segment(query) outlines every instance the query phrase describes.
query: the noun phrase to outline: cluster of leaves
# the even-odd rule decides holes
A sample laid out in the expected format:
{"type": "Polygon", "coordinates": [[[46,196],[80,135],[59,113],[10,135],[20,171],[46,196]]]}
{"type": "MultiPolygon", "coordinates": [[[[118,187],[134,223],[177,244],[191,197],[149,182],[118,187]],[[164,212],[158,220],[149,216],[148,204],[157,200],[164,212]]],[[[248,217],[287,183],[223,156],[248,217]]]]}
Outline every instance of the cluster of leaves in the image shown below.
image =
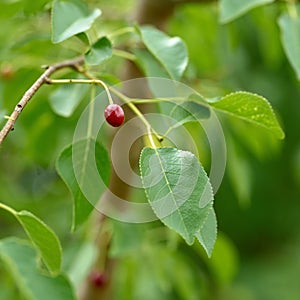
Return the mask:
{"type": "MultiPolygon", "coordinates": [[[[209,180],[197,159],[193,154],[173,148],[145,148],[141,155],[140,164],[142,179],[146,178],[153,183],[153,178],[162,177],[161,181],[152,186],[143,180],[148,199],[159,219],[168,226],[182,235],[188,244],[192,244],[196,236],[210,256],[216,237],[216,221],[212,206],[213,195],[209,180]],[[160,198],[165,196],[164,200],[174,205],[173,213],[165,215],[157,210],[157,202],[160,198]],[[202,207],[199,202],[205,190],[207,184],[210,190],[209,201],[202,207]],[[187,194],[187,198],[182,197],[182,193],[176,192],[176,186],[188,191],[192,188],[192,192],[187,194]],[[194,189],[191,178],[197,178],[194,189]],[[155,170],[150,177],[149,170],[155,170]],[[179,178],[184,178],[184,181],[179,183],[179,178]],[[175,164],[178,168],[174,169],[175,164]]],[[[263,98],[257,95],[243,92],[238,92],[224,97],[213,103],[201,97],[190,97],[172,109],[170,115],[181,125],[189,121],[199,119],[198,113],[203,111],[204,102],[208,110],[212,108],[251,122],[266,128],[273,132],[278,138],[284,138],[283,133],[268,102],[263,98]],[[193,113],[188,109],[188,105],[193,105],[193,113]]],[[[150,26],[136,27],[128,29],[133,35],[137,35],[143,43],[146,49],[131,49],[133,55],[148,76],[159,76],[179,80],[187,66],[188,58],[186,47],[183,41],[177,37],[169,37],[164,33],[150,26]]],[[[86,140],[80,141],[80,145],[70,145],[63,152],[58,161],[57,167],[60,174],[68,185],[74,197],[75,204],[73,228],[77,228],[89,215],[93,207],[83,194],[80,189],[87,190],[89,183],[89,159],[79,162],[77,184],[76,177],[73,171],[72,148],[80,148],[81,157],[92,158],[96,143],[96,157],[107,161],[98,162],[98,171],[102,176],[109,173],[109,158],[102,146],[87,136],[86,140]]],[[[56,1],[53,8],[52,27],[52,38],[54,42],[60,42],[90,28],[93,20],[101,14],[98,10],[89,12],[76,2],[63,3],[56,1]],[[80,12],[80,14],[70,14],[74,17],[66,22],[61,22],[62,18],[65,13],[64,9],[80,12]]],[[[112,42],[105,36],[101,36],[97,41],[91,44],[85,55],[86,65],[98,65],[112,56],[113,52],[112,42]]],[[[70,103],[61,103],[59,112],[66,116],[76,108],[70,109],[70,103]]],[[[70,102],[78,106],[78,93],[74,92],[75,100],[70,102]]],[[[98,200],[103,190],[97,194],[98,200]]],[[[165,203],[159,203],[162,207],[165,203]]]]}
{"type": "MultiPolygon", "coordinates": [[[[142,152],[140,159],[140,170],[147,197],[157,217],[166,225],[181,235],[190,246],[196,237],[201,244],[210,256],[216,239],[216,219],[213,207],[213,194],[209,179],[197,157],[193,153],[173,148],[146,147],[142,152]],[[173,206],[172,213],[166,216],[160,208],[161,203],[157,204],[162,197],[173,206]],[[208,187],[209,195],[206,203],[199,203],[201,197],[208,187]],[[160,178],[156,185],[150,186],[155,178],[160,178]],[[190,190],[187,198],[181,195],[190,190]],[[181,191],[175,190],[179,182],[181,191]]],[[[78,38],[86,45],[84,56],[87,67],[97,66],[116,55],[132,59],[138,64],[147,76],[167,77],[179,81],[188,63],[188,56],[185,44],[179,37],[171,37],[153,27],[147,26],[125,28],[121,33],[130,34],[133,40],[138,40],[138,46],[126,53],[114,48],[113,35],[103,36],[92,39],[88,33],[94,22],[102,12],[98,9],[91,11],[83,2],[72,0],[64,1],[54,0],[52,10],[52,43],[59,43],[73,37],[78,38]],[[139,47],[141,42],[145,48],[139,47]]],[[[1,204],[1,207],[12,213],[22,225],[40,256],[50,272],[50,276],[37,271],[34,251],[31,245],[14,239],[3,239],[0,244],[0,256],[11,271],[24,295],[28,299],[39,299],[44,296],[44,290],[49,291],[49,299],[60,299],[63,294],[65,299],[75,299],[70,284],[63,274],[59,276],[61,260],[61,247],[57,238],[51,229],[29,212],[17,212],[1,204]],[[30,276],[29,281],[21,279],[25,268],[30,276]],[[43,290],[43,296],[39,295],[43,290]]],[[[237,92],[212,100],[197,94],[184,99],[177,105],[173,105],[170,114],[177,122],[176,126],[203,118],[203,110],[209,116],[212,110],[221,112],[233,117],[244,120],[268,130],[278,138],[283,138],[284,134],[277,121],[273,111],[266,99],[255,94],[244,92],[237,92]]],[[[74,198],[73,230],[85,222],[93,209],[93,205],[86,198],[82,190],[89,188],[89,162],[96,157],[98,170],[104,180],[104,184],[108,184],[110,171],[110,159],[104,146],[87,134],[85,138],[65,148],[57,159],[57,170],[68,186],[74,198]],[[72,153],[75,147],[86,160],[78,161],[79,179],[75,174],[72,153]]],[[[51,107],[59,116],[70,117],[89,89],[75,84],[60,87],[53,92],[50,98],[51,107]],[[67,96],[69,101],[60,101],[67,96]]],[[[249,6],[250,1],[240,1],[240,6],[232,6],[230,1],[221,1],[221,20],[226,23],[251,8],[272,1],[255,1],[249,6]]],[[[289,58],[293,61],[295,56],[289,49],[295,49],[290,44],[294,38],[288,36],[292,33],[289,26],[293,26],[295,20],[288,15],[282,17],[280,23],[283,33],[283,38],[289,58]]],[[[104,185],[99,191],[100,195],[105,190],[104,185]]]]}

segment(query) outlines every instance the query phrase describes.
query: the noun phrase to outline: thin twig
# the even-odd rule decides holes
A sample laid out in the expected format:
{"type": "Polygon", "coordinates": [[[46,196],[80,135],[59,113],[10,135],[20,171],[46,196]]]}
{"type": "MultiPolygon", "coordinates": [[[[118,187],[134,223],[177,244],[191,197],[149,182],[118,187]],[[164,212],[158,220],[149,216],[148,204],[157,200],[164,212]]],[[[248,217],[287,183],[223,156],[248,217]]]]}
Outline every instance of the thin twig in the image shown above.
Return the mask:
{"type": "MultiPolygon", "coordinates": [[[[152,131],[158,140],[159,141],[161,141],[161,136],[153,129],[151,125],[140,111],[131,100],[131,99],[112,87],[108,87],[103,81],[95,78],[90,74],[86,72],[82,73],[91,79],[52,79],[46,78],[46,83],[49,84],[71,84],[75,83],[80,84],[98,84],[104,87],[105,90],[107,94],[110,104],[114,104],[109,90],[116,95],[129,106],[132,111],[137,115],[147,128],[147,131],[150,135],[151,131],[152,131]]],[[[149,136],[150,140],[152,139],[152,136],[149,136]]],[[[80,72],[79,68],[78,71],[80,72]]]]}
{"type": "Polygon", "coordinates": [[[44,72],[33,84],[25,93],[17,105],[16,105],[14,110],[8,118],[7,116],[7,121],[0,133],[0,146],[4,140],[7,136],[14,128],[15,123],[18,118],[23,110],[30,100],[38,90],[43,84],[47,83],[47,79],[54,73],[59,70],[65,68],[70,67],[78,70],[79,66],[83,64],[84,60],[83,57],[77,57],[77,58],[70,60],[63,61],[59,63],[49,66],[45,66],[46,70],[44,72]]]}
{"type": "MultiPolygon", "coordinates": [[[[105,82],[102,81],[102,80],[94,78],[95,79],[54,79],[46,78],[46,83],[49,84],[71,84],[75,83],[80,84],[96,84],[101,86],[104,88],[108,98],[110,104],[113,104],[113,100],[109,91],[109,89],[105,82]]],[[[79,72],[83,72],[81,70],[77,68],[78,73],[79,72]]]]}

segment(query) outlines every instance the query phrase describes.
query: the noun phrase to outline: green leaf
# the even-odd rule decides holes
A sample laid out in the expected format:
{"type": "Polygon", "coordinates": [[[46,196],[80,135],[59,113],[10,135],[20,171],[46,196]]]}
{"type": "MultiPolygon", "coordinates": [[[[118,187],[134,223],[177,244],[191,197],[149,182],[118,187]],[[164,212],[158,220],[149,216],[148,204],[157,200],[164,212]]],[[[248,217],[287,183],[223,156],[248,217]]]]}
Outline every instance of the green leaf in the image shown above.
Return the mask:
{"type": "Polygon", "coordinates": [[[16,284],[25,300],[54,300],[52,299],[61,300],[75,300],[74,292],[69,282],[63,274],[55,277],[49,277],[38,270],[35,250],[27,242],[13,238],[9,238],[0,241],[0,257],[8,271],[9,271],[14,279],[14,283],[16,284]]]}
{"type": "Polygon", "coordinates": [[[90,12],[86,4],[80,0],[54,0],[52,12],[52,42],[57,43],[61,42],[79,33],[86,31],[90,28],[97,17],[100,16],[101,12],[98,8],[90,12]]]}
{"type": "Polygon", "coordinates": [[[175,105],[174,106],[172,110],[170,112],[170,117],[178,121],[178,124],[181,125],[188,122],[192,121],[196,121],[200,119],[206,119],[210,117],[210,111],[209,107],[206,106],[208,105],[202,105],[198,103],[191,101],[185,101],[185,102],[175,105]]]}
{"type": "Polygon", "coordinates": [[[278,139],[283,139],[285,135],[277,120],[272,108],[270,104],[264,97],[254,94],[247,92],[237,92],[229,94],[223,97],[217,102],[210,103],[211,106],[220,111],[224,113],[247,121],[262,127],[268,130],[274,134],[278,139]]]}
{"type": "Polygon", "coordinates": [[[76,34],[76,37],[84,44],[88,46],[90,45],[90,44],[87,34],[85,32],[81,32],[81,33],[76,34]]]}
{"type": "Polygon", "coordinates": [[[284,50],[287,56],[289,61],[297,75],[297,76],[300,81],[300,17],[293,17],[287,14],[282,14],[278,21],[280,27],[281,33],[281,39],[284,50]]]}
{"type": "MultiPolygon", "coordinates": [[[[168,114],[171,119],[169,127],[164,135],[168,135],[172,130],[186,123],[203,119],[208,119],[210,116],[210,107],[208,107],[207,103],[198,100],[196,101],[190,101],[189,100],[179,103],[167,102],[163,102],[159,104],[161,109],[168,114]]],[[[193,100],[192,96],[187,98],[193,100]]]]}
{"type": "Polygon", "coordinates": [[[207,100],[205,100],[205,98],[201,95],[198,93],[191,93],[193,94],[189,95],[188,100],[197,103],[207,106],[207,100]]]}
{"type": "Polygon", "coordinates": [[[57,160],[56,165],[56,170],[59,175],[63,180],[69,189],[72,194],[74,203],[73,208],[73,222],[72,229],[74,230],[87,219],[93,208],[92,204],[88,201],[82,192],[80,188],[76,179],[73,167],[72,152],[72,145],[69,145],[62,151],[57,160]]]}
{"type": "Polygon", "coordinates": [[[160,148],[154,149],[148,148],[144,148],[141,153],[140,160],[140,168],[143,185],[149,202],[157,217],[166,225],[181,235],[189,245],[193,244],[194,238],[205,223],[212,206],[213,196],[212,189],[208,178],[203,168],[196,157],[190,152],[180,150],[173,148],[160,148]]]}
{"type": "Polygon", "coordinates": [[[211,257],[212,253],[217,237],[217,222],[215,213],[213,208],[211,208],[201,229],[197,232],[196,236],[198,240],[201,244],[205,250],[208,256],[211,257]]]}
{"type": "Polygon", "coordinates": [[[182,39],[178,37],[170,37],[164,33],[153,27],[149,26],[142,26],[139,30],[142,40],[147,48],[163,67],[172,79],[179,80],[183,73],[186,68],[188,61],[188,55],[186,46],[182,39]]]}
{"type": "Polygon", "coordinates": [[[65,117],[70,117],[78,106],[80,102],[83,98],[87,92],[89,87],[88,85],[78,84],[66,84],[59,87],[50,95],[49,100],[51,106],[54,112],[59,115],[65,117]]]}
{"type": "Polygon", "coordinates": [[[169,78],[168,74],[163,68],[153,55],[146,50],[142,49],[137,49],[133,51],[137,59],[137,63],[147,77],[158,77],[169,78]]]}
{"type": "Polygon", "coordinates": [[[274,0],[220,0],[220,22],[225,23],[229,22],[238,17],[239,17],[244,14],[248,11],[256,7],[269,3],[274,2],[274,0]]]}
{"type": "Polygon", "coordinates": [[[61,153],[56,163],[56,170],[68,187],[74,199],[73,214],[73,230],[74,230],[87,219],[106,187],[99,185],[95,186],[95,182],[91,179],[94,174],[91,165],[95,160],[98,171],[105,185],[108,185],[110,174],[110,162],[108,154],[104,147],[92,139],[88,138],[79,141],[66,147],[61,153]],[[93,194],[93,198],[87,199],[82,190],[88,190],[93,194]],[[74,164],[75,162],[79,171],[75,177],[74,164]],[[73,157],[72,153],[76,153],[76,158],[73,157]]]}
{"type": "Polygon", "coordinates": [[[1,203],[0,202],[0,207],[9,212],[18,220],[27,234],[33,244],[37,249],[46,266],[52,274],[56,274],[60,271],[62,256],[62,251],[60,243],[58,238],[51,228],[50,228],[43,222],[30,212],[26,211],[22,211],[18,212],[11,208],[1,203]]]}
{"type": "Polygon", "coordinates": [[[54,232],[43,222],[31,213],[27,211],[21,211],[17,213],[17,217],[22,225],[27,234],[30,238],[32,242],[36,247],[39,251],[43,260],[48,268],[52,273],[57,273],[60,271],[62,255],[62,251],[61,246],[59,240],[54,232]]]}
{"type": "Polygon", "coordinates": [[[109,39],[105,37],[101,37],[95,44],[94,43],[88,52],[84,55],[86,63],[90,65],[97,65],[101,63],[112,56],[112,45],[109,39]]]}

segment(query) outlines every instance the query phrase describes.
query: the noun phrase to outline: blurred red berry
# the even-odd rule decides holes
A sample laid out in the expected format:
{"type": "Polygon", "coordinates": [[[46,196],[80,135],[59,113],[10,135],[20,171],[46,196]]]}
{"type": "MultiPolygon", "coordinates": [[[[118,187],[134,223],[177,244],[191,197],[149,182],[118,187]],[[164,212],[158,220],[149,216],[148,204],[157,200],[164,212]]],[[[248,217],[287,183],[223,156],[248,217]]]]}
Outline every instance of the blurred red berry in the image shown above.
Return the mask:
{"type": "Polygon", "coordinates": [[[107,275],[106,277],[105,273],[97,272],[99,271],[95,271],[90,274],[90,280],[93,285],[97,287],[101,287],[105,285],[107,282],[107,275]]]}

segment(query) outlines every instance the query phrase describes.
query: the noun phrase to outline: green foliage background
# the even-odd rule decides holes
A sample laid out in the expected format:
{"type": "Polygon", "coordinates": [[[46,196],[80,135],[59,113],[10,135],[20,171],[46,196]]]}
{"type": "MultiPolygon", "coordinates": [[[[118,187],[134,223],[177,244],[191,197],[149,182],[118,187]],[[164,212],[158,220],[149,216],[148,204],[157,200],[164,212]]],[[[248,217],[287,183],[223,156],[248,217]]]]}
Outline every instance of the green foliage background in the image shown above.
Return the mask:
{"type": "MultiPolygon", "coordinates": [[[[186,42],[190,57],[190,63],[183,80],[207,97],[213,97],[237,90],[244,90],[262,95],[268,99],[280,116],[286,136],[284,141],[277,141],[267,133],[241,122],[221,117],[228,144],[228,159],[226,176],[215,198],[215,206],[220,234],[212,258],[208,260],[198,244],[190,248],[180,241],[177,236],[155,224],[132,225],[113,222],[115,237],[110,254],[120,260],[114,280],[115,299],[234,299],[292,300],[299,298],[300,242],[299,226],[300,222],[300,141],[299,136],[300,84],[283,51],[277,19],[285,7],[277,2],[254,9],[243,16],[225,25],[218,22],[219,13],[217,4],[189,4],[178,7],[167,25],[168,34],[181,36],[186,42]],[[168,244],[161,241],[168,236],[168,244]]],[[[55,172],[55,160],[62,148],[71,142],[77,120],[86,102],[82,102],[71,118],[58,117],[52,110],[48,100],[53,87],[44,86],[35,96],[18,121],[14,130],[1,148],[0,165],[0,201],[20,210],[30,210],[53,228],[61,240],[64,252],[63,270],[68,273],[74,283],[80,280],[81,272],[73,266],[80,253],[86,253],[90,242],[86,226],[75,233],[70,233],[72,208],[71,197],[66,187],[55,172]]],[[[49,1],[7,1],[0,1],[0,114],[9,114],[18,100],[41,72],[40,66],[76,56],[81,44],[72,39],[58,45],[51,43],[49,1]]],[[[92,8],[100,7],[103,15],[96,22],[99,29],[104,34],[127,24],[126,17],[135,9],[136,1],[87,1],[92,8]]],[[[0,299],[22,299],[15,290],[15,283],[0,261],[0,299]]],[[[16,235],[24,237],[17,223],[6,212],[0,211],[0,238],[16,235]]],[[[117,74],[122,67],[122,61],[114,60],[101,66],[100,73],[117,74]]],[[[199,141],[204,165],[209,169],[209,151],[199,141]]],[[[198,129],[189,124],[189,131],[194,132],[198,129]]]]}

